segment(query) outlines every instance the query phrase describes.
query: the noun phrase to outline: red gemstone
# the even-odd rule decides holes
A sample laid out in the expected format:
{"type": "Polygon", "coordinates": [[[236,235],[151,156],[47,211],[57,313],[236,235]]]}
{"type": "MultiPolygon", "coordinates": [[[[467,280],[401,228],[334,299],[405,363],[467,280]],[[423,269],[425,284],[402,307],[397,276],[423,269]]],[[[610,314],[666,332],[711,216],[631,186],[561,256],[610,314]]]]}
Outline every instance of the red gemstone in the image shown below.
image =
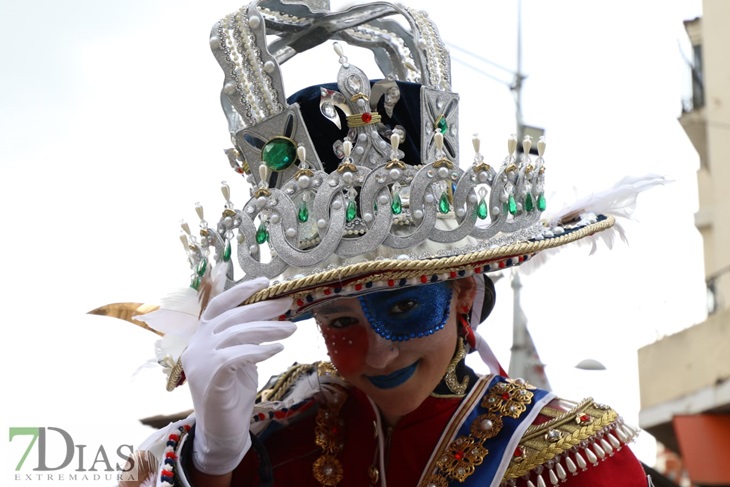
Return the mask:
{"type": "Polygon", "coordinates": [[[590,420],[590,416],[587,414],[582,414],[579,419],[580,421],[584,423],[589,421],[590,420]]]}
{"type": "Polygon", "coordinates": [[[517,447],[514,452],[514,456],[516,457],[520,457],[523,456],[523,450],[519,447],[517,447]]]}
{"type": "Polygon", "coordinates": [[[452,271],[451,271],[449,275],[450,275],[450,278],[456,278],[457,274],[456,272],[452,271]]]}
{"type": "Polygon", "coordinates": [[[235,170],[238,174],[243,174],[244,171],[242,167],[236,167],[235,170]]]}
{"type": "Polygon", "coordinates": [[[355,290],[358,291],[360,291],[362,289],[363,285],[361,284],[356,284],[355,286],[355,290]]]}
{"type": "Polygon", "coordinates": [[[325,295],[330,295],[332,291],[328,288],[329,289],[325,289],[324,292],[325,295]]]}
{"type": "Polygon", "coordinates": [[[364,123],[370,123],[372,119],[372,116],[370,112],[366,112],[361,115],[361,118],[364,123]]]}
{"type": "Polygon", "coordinates": [[[388,283],[387,283],[389,287],[393,287],[395,285],[395,281],[393,280],[388,280],[388,283]]]}
{"type": "Polygon", "coordinates": [[[502,399],[506,401],[510,399],[510,397],[509,393],[505,393],[507,392],[503,393],[501,397],[502,397],[502,399]]]}
{"type": "Polygon", "coordinates": [[[461,460],[463,459],[465,455],[463,450],[460,450],[456,452],[454,456],[457,460],[461,460]]]}
{"type": "Polygon", "coordinates": [[[424,275],[420,277],[421,282],[423,283],[427,283],[428,281],[428,280],[427,276],[424,275]]]}
{"type": "Polygon", "coordinates": [[[297,299],[297,305],[299,306],[303,306],[304,304],[303,300],[299,299],[297,299]]]}
{"type": "Polygon", "coordinates": [[[474,271],[476,274],[480,274],[482,271],[481,267],[476,267],[474,270],[474,271]]]}

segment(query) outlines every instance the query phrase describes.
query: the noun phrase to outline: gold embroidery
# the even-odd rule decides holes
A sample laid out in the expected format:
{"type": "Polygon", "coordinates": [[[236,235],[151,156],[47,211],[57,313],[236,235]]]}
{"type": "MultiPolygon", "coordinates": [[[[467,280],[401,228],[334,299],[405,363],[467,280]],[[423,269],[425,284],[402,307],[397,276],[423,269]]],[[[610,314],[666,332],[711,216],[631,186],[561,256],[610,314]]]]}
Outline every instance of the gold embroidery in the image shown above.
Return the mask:
{"type": "Polygon", "coordinates": [[[502,417],[492,413],[486,413],[478,416],[472,423],[470,429],[471,435],[482,440],[485,440],[496,436],[503,427],[503,422],[502,417]]]}
{"type": "Polygon", "coordinates": [[[431,475],[426,481],[426,487],[448,487],[448,481],[443,477],[439,475],[431,475]]]}
{"type": "Polygon", "coordinates": [[[322,448],[323,454],[313,463],[313,474],[315,478],[323,487],[335,487],[343,480],[343,468],[337,456],[344,447],[343,435],[344,431],[344,425],[338,414],[344,402],[344,396],[336,393],[329,402],[321,406],[317,413],[315,424],[315,444],[322,448]]]}
{"type": "Polygon", "coordinates": [[[480,441],[470,436],[458,437],[449,447],[447,451],[439,460],[437,465],[447,477],[463,482],[475,471],[475,467],[481,464],[484,458],[488,454],[488,450],[482,446],[483,440],[480,441]]]}
{"type": "Polygon", "coordinates": [[[518,418],[526,409],[526,407],[532,400],[534,393],[527,390],[530,386],[521,380],[518,379],[496,384],[489,392],[483,400],[481,406],[491,412],[514,418],[518,418]]]}
{"type": "Polygon", "coordinates": [[[326,487],[335,487],[342,481],[343,475],[343,469],[341,464],[338,459],[330,455],[322,455],[313,463],[313,473],[316,480],[326,487]]]}
{"type": "Polygon", "coordinates": [[[561,455],[561,461],[566,465],[554,465],[559,474],[564,473],[567,468],[568,473],[573,473],[600,459],[602,455],[609,455],[613,451],[618,449],[634,435],[624,434],[625,427],[616,412],[606,406],[597,404],[590,398],[576,404],[571,410],[559,412],[546,406],[541,412],[553,418],[547,422],[529,427],[520,442],[519,450],[522,454],[518,457],[513,458],[504,476],[505,479],[516,479],[528,474],[540,465],[543,465],[561,455]]]}
{"type": "Polygon", "coordinates": [[[436,462],[437,472],[428,478],[427,487],[436,487],[447,486],[450,481],[455,480],[461,483],[467,479],[483,461],[489,452],[484,446],[485,441],[496,436],[503,429],[503,416],[518,418],[526,409],[527,404],[532,400],[534,394],[526,389],[535,388],[522,380],[518,379],[495,384],[487,393],[482,400],[481,406],[490,411],[476,417],[471,424],[469,435],[457,437],[436,462]]]}

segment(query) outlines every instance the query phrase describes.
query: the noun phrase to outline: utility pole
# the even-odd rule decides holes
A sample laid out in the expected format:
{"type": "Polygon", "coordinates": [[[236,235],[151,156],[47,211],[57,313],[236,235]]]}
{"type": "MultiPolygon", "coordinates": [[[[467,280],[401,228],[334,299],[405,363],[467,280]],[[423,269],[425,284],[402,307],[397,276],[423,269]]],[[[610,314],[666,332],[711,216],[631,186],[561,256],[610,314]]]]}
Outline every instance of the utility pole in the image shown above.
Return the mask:
{"type": "MultiPolygon", "coordinates": [[[[522,286],[517,269],[512,271],[511,285],[513,292],[513,341],[508,375],[512,377],[521,377],[536,386],[550,391],[550,385],[536,347],[527,327],[527,318],[521,307],[520,294],[522,286]]],[[[522,0],[517,1],[517,53],[516,69],[513,82],[510,86],[515,101],[515,119],[517,131],[518,153],[522,152],[522,141],[527,134],[537,139],[544,131],[530,127],[526,127],[523,120],[522,105],[522,88],[525,77],[522,71],[522,0]]]]}
{"type": "Polygon", "coordinates": [[[518,147],[520,147],[524,136],[524,128],[522,110],[522,85],[524,78],[522,71],[522,0],[518,0],[517,5],[517,57],[516,70],[513,83],[510,88],[513,93],[515,103],[517,132],[518,147]]]}

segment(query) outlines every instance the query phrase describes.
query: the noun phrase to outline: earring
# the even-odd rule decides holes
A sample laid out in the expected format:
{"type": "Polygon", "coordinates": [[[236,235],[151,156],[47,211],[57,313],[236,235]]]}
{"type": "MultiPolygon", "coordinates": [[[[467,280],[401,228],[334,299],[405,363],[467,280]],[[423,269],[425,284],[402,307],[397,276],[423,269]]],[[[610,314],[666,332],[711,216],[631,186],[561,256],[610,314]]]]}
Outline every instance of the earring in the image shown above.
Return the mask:
{"type": "Polygon", "coordinates": [[[476,349],[476,337],[474,332],[470,325],[466,314],[459,314],[458,317],[459,322],[462,328],[467,342],[471,350],[476,349]]]}
{"type": "Polygon", "coordinates": [[[463,338],[459,337],[457,341],[457,350],[454,356],[448,366],[444,379],[445,384],[451,392],[457,395],[463,395],[465,392],[469,383],[469,377],[467,374],[460,383],[456,374],[456,368],[459,362],[465,358],[466,352],[463,338]]]}

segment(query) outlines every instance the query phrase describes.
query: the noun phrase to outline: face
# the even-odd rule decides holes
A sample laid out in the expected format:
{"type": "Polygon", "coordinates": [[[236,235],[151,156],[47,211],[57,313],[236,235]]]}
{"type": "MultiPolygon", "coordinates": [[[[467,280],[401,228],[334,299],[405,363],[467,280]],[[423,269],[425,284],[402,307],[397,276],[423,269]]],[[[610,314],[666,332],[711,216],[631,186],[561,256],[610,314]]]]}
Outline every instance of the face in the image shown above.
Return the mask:
{"type": "Polygon", "coordinates": [[[471,306],[475,290],[472,279],[448,283],[442,283],[371,294],[358,298],[343,298],[319,305],[313,313],[325,340],[332,363],[349,383],[366,393],[376,404],[386,419],[393,424],[400,417],[416,409],[430,394],[442,379],[455,350],[457,335],[457,313],[471,306]]]}

